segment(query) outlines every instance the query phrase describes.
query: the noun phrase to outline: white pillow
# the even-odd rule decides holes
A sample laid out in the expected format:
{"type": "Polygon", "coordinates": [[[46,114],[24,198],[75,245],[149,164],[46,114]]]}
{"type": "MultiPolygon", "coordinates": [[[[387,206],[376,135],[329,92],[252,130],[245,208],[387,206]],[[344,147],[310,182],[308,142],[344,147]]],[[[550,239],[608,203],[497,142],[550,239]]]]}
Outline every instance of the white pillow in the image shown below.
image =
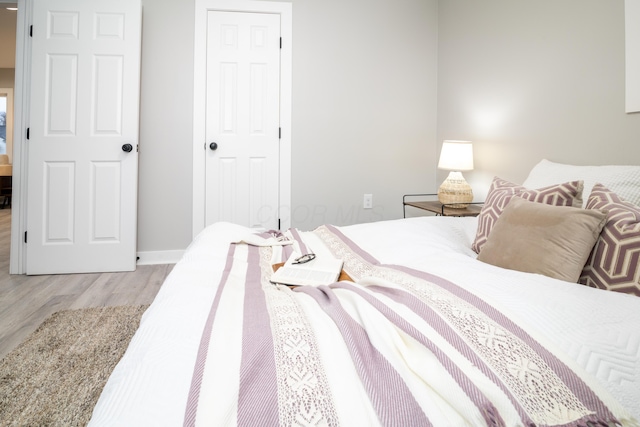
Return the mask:
{"type": "Polygon", "coordinates": [[[585,206],[593,187],[597,183],[601,183],[622,198],[635,205],[640,206],[640,166],[626,165],[580,166],[555,163],[544,159],[535,165],[522,185],[527,188],[538,188],[569,181],[580,180],[584,181],[583,196],[583,207],[585,206]]]}

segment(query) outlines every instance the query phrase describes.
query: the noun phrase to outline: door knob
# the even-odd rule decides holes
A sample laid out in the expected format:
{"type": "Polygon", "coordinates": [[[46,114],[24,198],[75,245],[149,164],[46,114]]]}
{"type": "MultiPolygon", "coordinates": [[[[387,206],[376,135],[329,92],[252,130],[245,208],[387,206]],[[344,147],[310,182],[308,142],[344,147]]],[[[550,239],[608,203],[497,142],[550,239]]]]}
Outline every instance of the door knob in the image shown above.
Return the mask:
{"type": "Polygon", "coordinates": [[[127,144],[122,145],[122,150],[125,152],[131,152],[133,150],[133,146],[132,145],[127,143],[127,144]]]}
{"type": "Polygon", "coordinates": [[[209,148],[213,151],[217,150],[218,146],[219,145],[215,142],[211,142],[209,145],[209,148]]]}

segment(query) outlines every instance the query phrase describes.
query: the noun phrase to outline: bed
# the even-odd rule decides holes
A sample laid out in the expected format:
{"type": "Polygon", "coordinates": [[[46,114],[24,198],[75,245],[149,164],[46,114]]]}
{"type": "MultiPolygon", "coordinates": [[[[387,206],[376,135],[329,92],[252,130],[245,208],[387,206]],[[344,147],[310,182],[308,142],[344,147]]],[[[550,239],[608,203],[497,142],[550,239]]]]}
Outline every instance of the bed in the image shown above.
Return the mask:
{"type": "Polygon", "coordinates": [[[541,161],[521,186],[495,178],[480,217],[422,217],[336,227],[325,225],[315,230],[259,233],[260,239],[252,239],[255,231],[228,223],[214,223],[196,237],[164,283],[95,406],[90,426],[256,425],[397,426],[556,425],[640,425],[640,293],[636,293],[640,227],[640,167],[576,167],[541,161]],[[328,286],[293,288],[268,282],[274,266],[292,254],[311,251],[343,258],[345,279],[328,286]],[[625,225],[623,236],[616,236],[628,255],[627,270],[636,275],[624,283],[603,276],[603,260],[612,243],[604,237],[622,221],[625,225]],[[542,226],[523,219],[541,215],[546,219],[542,226]],[[565,249],[565,240],[584,234],[575,245],[565,249]],[[571,216],[578,228],[558,226],[571,216]],[[561,236],[560,248],[552,247],[561,236]]]}

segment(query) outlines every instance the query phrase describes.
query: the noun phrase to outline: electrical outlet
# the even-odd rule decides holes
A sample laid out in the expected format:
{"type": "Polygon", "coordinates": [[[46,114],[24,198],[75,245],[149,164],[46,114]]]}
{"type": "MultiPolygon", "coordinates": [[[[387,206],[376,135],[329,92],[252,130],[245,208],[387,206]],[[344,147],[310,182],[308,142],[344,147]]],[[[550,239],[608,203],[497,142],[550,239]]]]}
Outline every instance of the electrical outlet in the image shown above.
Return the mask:
{"type": "Polygon", "coordinates": [[[373,198],[372,194],[364,194],[363,203],[363,208],[366,209],[372,209],[373,205],[373,198]]]}

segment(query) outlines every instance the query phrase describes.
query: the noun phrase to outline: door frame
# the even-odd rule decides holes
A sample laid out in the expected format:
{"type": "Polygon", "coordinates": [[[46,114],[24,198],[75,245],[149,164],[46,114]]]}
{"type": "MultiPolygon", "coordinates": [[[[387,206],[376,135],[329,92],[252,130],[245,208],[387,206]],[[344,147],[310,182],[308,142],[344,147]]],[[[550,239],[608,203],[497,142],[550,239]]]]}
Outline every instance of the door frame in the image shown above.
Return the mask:
{"type": "Polygon", "coordinates": [[[196,0],[195,7],[194,73],[193,136],[193,203],[192,238],[205,228],[205,211],[206,187],[205,183],[206,139],[206,56],[207,16],[209,11],[269,13],[279,14],[281,18],[281,35],[282,39],[280,79],[280,123],[281,131],[280,148],[279,207],[280,229],[288,229],[291,225],[291,129],[292,99],[291,95],[292,79],[292,3],[251,0],[196,0]]]}
{"type": "Polygon", "coordinates": [[[0,0],[0,3],[17,3],[16,54],[14,90],[14,100],[13,153],[11,235],[10,262],[9,274],[24,274],[26,270],[26,245],[23,238],[26,228],[26,194],[25,189],[28,153],[26,131],[29,121],[30,100],[29,102],[30,86],[29,80],[30,72],[30,60],[31,46],[28,29],[32,20],[33,0],[0,0]]]}

